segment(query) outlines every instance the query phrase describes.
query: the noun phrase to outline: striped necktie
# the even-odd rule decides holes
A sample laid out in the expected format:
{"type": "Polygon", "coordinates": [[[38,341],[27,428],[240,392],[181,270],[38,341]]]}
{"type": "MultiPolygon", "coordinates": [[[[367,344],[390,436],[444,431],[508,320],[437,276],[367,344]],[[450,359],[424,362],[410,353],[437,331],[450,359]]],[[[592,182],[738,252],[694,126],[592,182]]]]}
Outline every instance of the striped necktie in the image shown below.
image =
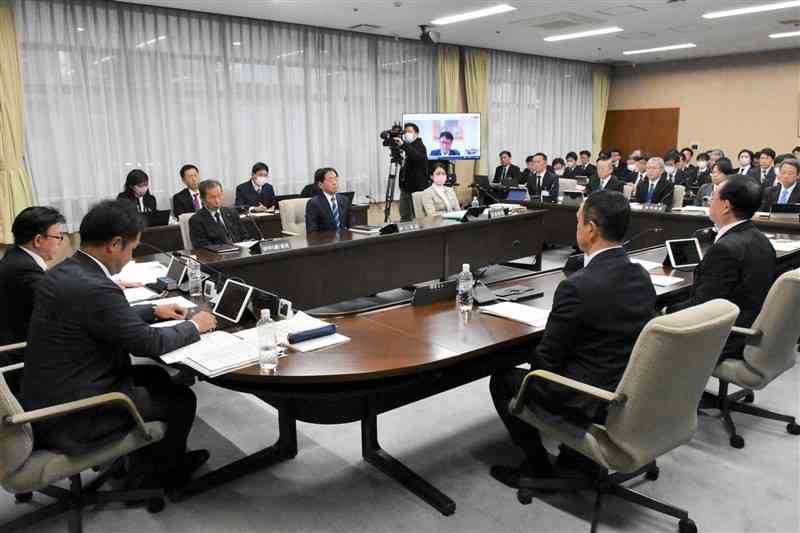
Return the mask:
{"type": "Polygon", "coordinates": [[[341,226],[340,214],[337,203],[334,196],[331,200],[331,209],[335,226],[338,230],[341,226]]]}
{"type": "Polygon", "coordinates": [[[788,203],[789,195],[789,190],[784,188],[781,193],[780,197],[778,201],[779,204],[784,204],[788,203]]]}

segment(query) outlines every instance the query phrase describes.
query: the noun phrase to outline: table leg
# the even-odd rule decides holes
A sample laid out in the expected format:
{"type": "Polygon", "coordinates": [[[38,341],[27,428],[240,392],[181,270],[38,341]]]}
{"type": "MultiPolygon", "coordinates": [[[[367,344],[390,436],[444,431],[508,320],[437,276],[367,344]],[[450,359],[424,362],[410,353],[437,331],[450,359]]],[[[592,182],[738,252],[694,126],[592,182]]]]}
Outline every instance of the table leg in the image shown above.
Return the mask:
{"type": "Polygon", "coordinates": [[[372,409],[371,402],[367,399],[367,409],[366,416],[361,420],[362,434],[362,455],[365,460],[388,476],[394,479],[410,491],[425,501],[447,517],[455,512],[455,502],[447,496],[381,448],[377,436],[377,413],[372,409]]]}
{"type": "Polygon", "coordinates": [[[279,436],[276,442],[271,446],[207,473],[190,482],[187,486],[178,493],[172,496],[172,501],[181,501],[190,497],[280,462],[294,458],[297,454],[297,440],[296,419],[290,414],[286,408],[280,408],[279,413],[279,436]]]}

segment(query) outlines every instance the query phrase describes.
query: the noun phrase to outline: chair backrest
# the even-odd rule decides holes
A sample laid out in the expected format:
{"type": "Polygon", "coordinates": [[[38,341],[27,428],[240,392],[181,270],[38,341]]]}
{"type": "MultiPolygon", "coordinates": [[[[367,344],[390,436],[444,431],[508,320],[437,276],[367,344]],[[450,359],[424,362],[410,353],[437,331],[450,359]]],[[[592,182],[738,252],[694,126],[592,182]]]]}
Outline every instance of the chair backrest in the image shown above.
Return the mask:
{"type": "Polygon", "coordinates": [[[310,198],[298,198],[294,199],[284,200],[279,202],[279,207],[282,229],[300,235],[306,235],[305,215],[306,205],[310,198]]]}
{"type": "Polygon", "coordinates": [[[752,326],[763,334],[757,338],[748,337],[743,354],[746,362],[752,369],[763,377],[762,387],[795,365],[797,353],[797,340],[800,335],[800,270],[792,270],[781,275],[771,287],[760,312],[752,326]]]}
{"type": "Polygon", "coordinates": [[[635,190],[635,184],[633,183],[626,183],[623,187],[623,193],[626,198],[630,200],[632,198],[634,190],[635,190]]]}
{"type": "Polygon", "coordinates": [[[643,465],[690,440],[697,428],[697,409],[703,392],[739,313],[738,307],[727,300],[715,299],[703,304],[652,319],[641,332],[634,347],[630,360],[616,391],[627,396],[625,404],[609,406],[606,426],[608,438],[627,456],[632,464],[643,465]]]}
{"type": "Polygon", "coordinates": [[[236,192],[234,188],[223,188],[223,198],[222,205],[226,207],[234,207],[235,203],[236,192]]]}
{"type": "Polygon", "coordinates": [[[182,213],[178,218],[179,224],[182,240],[184,250],[191,250],[194,248],[191,241],[190,234],[189,224],[189,220],[195,213],[182,213]]]}
{"type": "Polygon", "coordinates": [[[436,214],[434,213],[426,213],[422,199],[423,191],[412,192],[412,200],[415,217],[423,217],[436,214]]]}
{"type": "Polygon", "coordinates": [[[678,208],[683,207],[683,203],[686,191],[685,186],[681,185],[675,185],[673,191],[673,201],[672,208],[678,208]]]}
{"type": "MultiPolygon", "coordinates": [[[[30,423],[18,426],[7,426],[0,423],[0,485],[11,474],[18,470],[29,458],[33,449],[33,435],[30,423]]],[[[0,372],[0,420],[12,415],[22,414],[24,411],[8,386],[2,372],[0,372]]]]}

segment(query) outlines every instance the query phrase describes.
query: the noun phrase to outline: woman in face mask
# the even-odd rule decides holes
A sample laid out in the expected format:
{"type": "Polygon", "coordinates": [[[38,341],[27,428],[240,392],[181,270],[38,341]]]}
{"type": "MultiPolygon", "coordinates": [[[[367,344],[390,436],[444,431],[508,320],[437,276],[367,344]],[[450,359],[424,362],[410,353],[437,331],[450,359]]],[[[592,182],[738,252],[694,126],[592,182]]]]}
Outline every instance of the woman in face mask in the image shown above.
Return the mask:
{"type": "Polygon", "coordinates": [[[149,177],[142,169],[134,169],[127,174],[124,191],[120,193],[116,199],[126,199],[132,202],[140,213],[152,212],[156,210],[156,198],[149,192],[149,177]]]}
{"type": "MultiPolygon", "coordinates": [[[[432,185],[420,193],[415,193],[421,196],[421,202],[424,210],[424,216],[431,216],[446,212],[457,211],[461,209],[460,204],[453,188],[445,186],[448,177],[444,164],[438,163],[434,165],[431,175],[432,185]]],[[[417,216],[423,215],[418,213],[417,216]]]]}
{"type": "Polygon", "coordinates": [[[754,155],[752,151],[747,149],[742,149],[738,155],[738,159],[739,167],[734,172],[735,174],[750,175],[758,175],[758,170],[753,167],[754,155]]]}
{"type": "Polygon", "coordinates": [[[552,163],[553,172],[559,177],[565,177],[566,167],[565,161],[561,158],[555,158],[552,163]]]}

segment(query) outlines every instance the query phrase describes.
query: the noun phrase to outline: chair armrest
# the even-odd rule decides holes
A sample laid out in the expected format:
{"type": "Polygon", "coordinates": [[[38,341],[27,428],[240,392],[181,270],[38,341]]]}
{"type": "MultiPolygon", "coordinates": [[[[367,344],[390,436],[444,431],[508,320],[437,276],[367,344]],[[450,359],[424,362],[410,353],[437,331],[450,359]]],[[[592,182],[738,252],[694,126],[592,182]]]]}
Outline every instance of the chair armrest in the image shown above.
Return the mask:
{"type": "Polygon", "coordinates": [[[0,353],[18,350],[24,348],[26,348],[27,344],[27,342],[22,342],[18,343],[0,346],[0,353]]]}
{"type": "Polygon", "coordinates": [[[608,403],[617,404],[621,404],[625,403],[626,399],[625,395],[613,393],[601,388],[590,385],[556,374],[552,372],[541,369],[532,371],[526,375],[515,399],[513,404],[512,411],[515,415],[521,413],[525,404],[524,401],[527,391],[529,382],[534,379],[543,379],[564,386],[608,403]]]}
{"type": "Polygon", "coordinates": [[[24,368],[24,363],[15,363],[17,364],[7,365],[9,366],[0,367],[0,374],[13,372],[21,369],[24,368]]]}
{"type": "Polygon", "coordinates": [[[764,333],[761,331],[756,329],[739,327],[734,326],[732,329],[732,333],[745,336],[752,337],[761,337],[764,333]]]}
{"type": "Polygon", "coordinates": [[[3,418],[3,424],[12,426],[41,421],[74,413],[108,404],[122,404],[132,416],[137,427],[147,441],[152,439],[146,428],[143,420],[135,405],[127,395],[117,392],[112,392],[91,397],[22,413],[15,415],[9,415],[3,418]]]}
{"type": "Polygon", "coordinates": [[[300,235],[298,233],[284,230],[281,231],[282,235],[286,236],[295,237],[300,235]]]}

